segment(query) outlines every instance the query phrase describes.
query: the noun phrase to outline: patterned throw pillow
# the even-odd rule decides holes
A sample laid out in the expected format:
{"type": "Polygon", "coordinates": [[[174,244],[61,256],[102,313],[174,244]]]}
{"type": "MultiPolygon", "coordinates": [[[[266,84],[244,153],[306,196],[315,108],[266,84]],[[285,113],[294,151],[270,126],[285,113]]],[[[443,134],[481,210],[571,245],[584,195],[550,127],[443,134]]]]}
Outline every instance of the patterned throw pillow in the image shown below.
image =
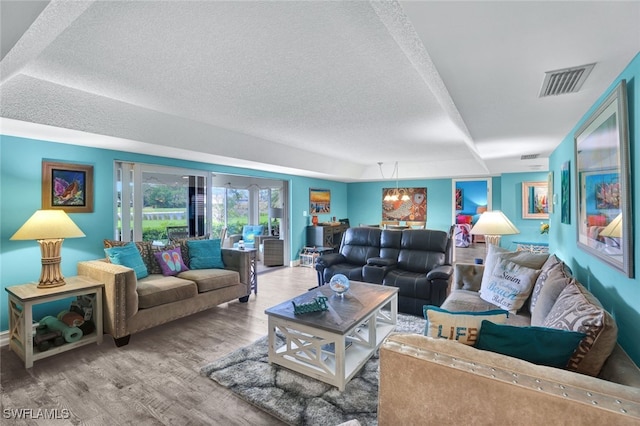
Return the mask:
{"type": "Polygon", "coordinates": [[[222,258],[220,243],[220,239],[215,239],[211,240],[203,240],[187,241],[190,257],[190,269],[208,269],[213,268],[220,269],[224,269],[224,265],[222,258]]]}
{"type": "Polygon", "coordinates": [[[181,272],[189,270],[187,266],[184,263],[181,255],[181,251],[179,247],[175,247],[168,250],[161,251],[154,253],[156,259],[162,270],[162,274],[165,276],[175,276],[181,272]]]}
{"type": "Polygon", "coordinates": [[[560,261],[555,255],[551,255],[545,262],[542,267],[539,275],[534,286],[529,302],[529,309],[532,314],[536,304],[542,288],[551,274],[553,270],[558,268],[562,269],[564,267],[563,262],[560,261]]]}
{"type": "Polygon", "coordinates": [[[586,334],[571,358],[568,365],[570,370],[593,376],[597,376],[606,360],[614,349],[617,339],[617,325],[609,313],[601,307],[599,301],[580,284],[573,280],[560,294],[544,322],[542,326],[552,328],[582,332],[586,334]]]}
{"type": "MultiPolygon", "coordinates": [[[[575,281],[566,268],[566,266],[562,263],[551,269],[548,274],[542,286],[538,287],[539,292],[537,295],[534,307],[531,311],[531,326],[542,326],[546,318],[553,307],[562,291],[570,284],[575,281]]],[[[536,291],[535,285],[533,290],[536,291]]]]}
{"type": "MultiPolygon", "coordinates": [[[[156,260],[154,254],[157,250],[153,247],[152,242],[148,241],[138,241],[134,243],[140,253],[140,254],[147,269],[149,274],[161,274],[162,270],[156,260]]],[[[105,239],[103,242],[105,248],[120,247],[125,245],[129,243],[129,242],[105,239]]]]}
{"type": "Polygon", "coordinates": [[[515,313],[522,307],[529,296],[540,271],[526,267],[505,259],[502,259],[496,264],[491,274],[486,281],[483,275],[483,281],[481,285],[480,297],[484,300],[510,312],[515,313]]]}
{"type": "Polygon", "coordinates": [[[135,244],[131,242],[123,246],[108,248],[104,248],[105,252],[111,263],[128,267],[134,270],[137,279],[141,279],[149,275],[147,269],[135,244]]]}
{"type": "Polygon", "coordinates": [[[489,320],[495,323],[505,323],[509,312],[502,310],[495,310],[480,312],[452,312],[435,306],[425,305],[423,309],[424,316],[427,321],[424,334],[429,337],[456,340],[461,343],[468,345],[473,345],[477,338],[483,320],[489,320]]]}
{"type": "Polygon", "coordinates": [[[477,340],[474,346],[479,349],[498,353],[514,357],[537,364],[561,368],[565,368],[570,358],[576,349],[580,341],[585,337],[584,333],[549,328],[541,327],[527,327],[497,324],[484,320],[481,327],[477,340]]]}

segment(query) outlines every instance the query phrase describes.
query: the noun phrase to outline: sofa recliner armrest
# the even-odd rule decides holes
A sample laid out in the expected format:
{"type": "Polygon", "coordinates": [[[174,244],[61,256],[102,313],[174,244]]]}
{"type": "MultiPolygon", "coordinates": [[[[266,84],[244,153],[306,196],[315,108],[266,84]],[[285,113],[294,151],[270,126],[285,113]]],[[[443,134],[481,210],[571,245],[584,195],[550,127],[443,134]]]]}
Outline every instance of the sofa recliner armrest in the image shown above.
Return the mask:
{"type": "Polygon", "coordinates": [[[340,263],[345,263],[348,261],[344,255],[337,253],[328,253],[323,255],[319,256],[316,262],[316,270],[320,272],[326,268],[340,263]]]}
{"type": "Polygon", "coordinates": [[[391,258],[373,257],[375,258],[371,258],[367,259],[367,265],[376,266],[386,267],[395,266],[397,263],[397,258],[393,259],[391,258]]]}
{"type": "Polygon", "coordinates": [[[449,280],[453,273],[453,267],[450,265],[439,265],[427,273],[427,279],[431,281],[438,280],[449,280]]]}

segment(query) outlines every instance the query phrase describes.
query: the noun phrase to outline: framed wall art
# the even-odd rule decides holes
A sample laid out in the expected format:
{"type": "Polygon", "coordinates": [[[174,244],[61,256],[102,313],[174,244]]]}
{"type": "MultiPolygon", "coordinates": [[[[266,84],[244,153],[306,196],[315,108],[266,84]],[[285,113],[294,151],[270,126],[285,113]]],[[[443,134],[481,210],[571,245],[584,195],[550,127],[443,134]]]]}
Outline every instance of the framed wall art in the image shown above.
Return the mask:
{"type": "Polygon", "coordinates": [[[309,190],[310,210],[310,214],[330,213],[331,194],[330,190],[326,189],[318,189],[310,188],[309,190]]]}
{"type": "Polygon", "coordinates": [[[383,188],[382,209],[382,221],[427,221],[427,188],[383,188]]]}
{"type": "Polygon", "coordinates": [[[575,175],[577,198],[577,246],[622,272],[629,277],[634,277],[633,252],[633,226],[631,212],[631,205],[629,137],[626,83],[623,79],[589,117],[574,135],[575,147],[575,175]]]}
{"type": "Polygon", "coordinates": [[[56,162],[42,161],[42,209],[61,209],[68,213],[88,213],[93,212],[94,193],[93,180],[93,166],[79,164],[56,162]]]}
{"type": "Polygon", "coordinates": [[[464,203],[463,194],[463,189],[461,188],[456,188],[455,193],[456,210],[463,210],[464,203]]]}
{"type": "Polygon", "coordinates": [[[548,182],[522,182],[522,219],[548,219],[549,215],[548,206],[549,206],[548,189],[548,182]]]}
{"type": "Polygon", "coordinates": [[[561,166],[561,198],[560,202],[561,212],[561,222],[564,224],[571,224],[571,214],[570,191],[570,183],[571,179],[570,170],[570,162],[568,161],[561,166]]]}
{"type": "Polygon", "coordinates": [[[553,213],[554,205],[554,176],[553,171],[552,171],[548,173],[547,180],[547,187],[548,191],[547,195],[548,205],[548,214],[553,213]]]}

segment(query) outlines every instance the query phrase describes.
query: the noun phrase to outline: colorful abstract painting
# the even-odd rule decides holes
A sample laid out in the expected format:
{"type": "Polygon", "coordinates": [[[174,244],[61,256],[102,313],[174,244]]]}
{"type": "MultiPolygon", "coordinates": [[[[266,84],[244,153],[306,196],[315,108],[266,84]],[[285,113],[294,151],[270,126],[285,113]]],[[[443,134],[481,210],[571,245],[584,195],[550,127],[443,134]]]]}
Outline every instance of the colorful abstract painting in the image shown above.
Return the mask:
{"type": "Polygon", "coordinates": [[[322,213],[330,213],[331,209],[330,207],[331,201],[331,194],[330,190],[326,189],[309,189],[310,208],[310,212],[312,215],[322,213]]]}
{"type": "Polygon", "coordinates": [[[463,194],[463,189],[461,188],[456,188],[455,194],[456,210],[463,210],[464,204],[463,199],[464,201],[463,194]]]}
{"type": "Polygon", "coordinates": [[[382,199],[382,221],[427,221],[427,188],[383,188],[382,199]]]}
{"type": "Polygon", "coordinates": [[[42,209],[61,209],[67,212],[73,212],[80,213],[93,211],[93,166],[63,163],[48,162],[44,161],[43,166],[42,209]]]}

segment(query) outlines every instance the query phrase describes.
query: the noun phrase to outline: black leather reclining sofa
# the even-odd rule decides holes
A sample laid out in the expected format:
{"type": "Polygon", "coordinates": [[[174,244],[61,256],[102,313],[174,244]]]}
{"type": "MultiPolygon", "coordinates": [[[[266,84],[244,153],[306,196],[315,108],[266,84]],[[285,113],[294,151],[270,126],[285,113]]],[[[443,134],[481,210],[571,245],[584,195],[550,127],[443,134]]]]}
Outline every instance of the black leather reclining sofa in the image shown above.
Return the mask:
{"type": "Polygon", "coordinates": [[[336,274],[343,274],[351,280],[391,286],[399,287],[398,311],[419,316],[423,315],[423,306],[428,304],[439,306],[446,298],[453,274],[452,257],[452,242],[451,233],[437,230],[422,229],[388,230],[362,227],[347,229],[342,240],[339,253],[331,253],[320,256],[316,264],[319,285],[324,285],[336,274]]]}

